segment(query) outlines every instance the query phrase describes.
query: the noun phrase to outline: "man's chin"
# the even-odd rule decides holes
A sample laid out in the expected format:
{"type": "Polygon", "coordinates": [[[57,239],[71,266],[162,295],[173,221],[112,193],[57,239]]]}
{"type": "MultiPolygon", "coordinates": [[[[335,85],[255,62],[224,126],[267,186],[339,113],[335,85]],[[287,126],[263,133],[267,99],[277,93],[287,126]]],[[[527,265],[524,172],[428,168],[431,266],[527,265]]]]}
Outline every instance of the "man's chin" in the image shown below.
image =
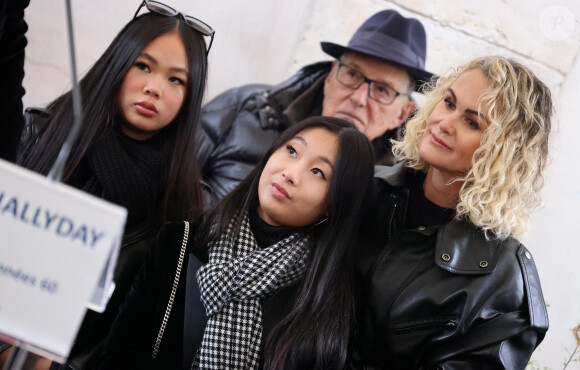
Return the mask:
{"type": "Polygon", "coordinates": [[[353,117],[349,115],[347,115],[340,113],[338,113],[334,115],[335,118],[339,118],[348,122],[354,125],[360,131],[364,133],[366,129],[366,128],[360,121],[353,117]]]}

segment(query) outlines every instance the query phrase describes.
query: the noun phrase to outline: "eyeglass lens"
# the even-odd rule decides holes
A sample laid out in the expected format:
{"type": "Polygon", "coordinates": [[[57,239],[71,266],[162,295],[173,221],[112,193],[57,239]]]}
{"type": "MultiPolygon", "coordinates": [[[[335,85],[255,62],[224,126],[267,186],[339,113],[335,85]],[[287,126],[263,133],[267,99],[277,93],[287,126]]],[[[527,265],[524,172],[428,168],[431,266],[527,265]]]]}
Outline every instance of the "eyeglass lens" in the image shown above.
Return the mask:
{"type": "Polygon", "coordinates": [[[180,13],[176,10],[162,3],[161,3],[154,1],[146,1],[145,3],[148,10],[151,11],[164,15],[169,16],[174,16],[180,13]]]}
{"type": "MultiPolygon", "coordinates": [[[[340,83],[352,89],[358,89],[365,81],[365,77],[358,71],[348,66],[341,64],[338,69],[337,78],[340,83]]],[[[394,89],[389,86],[374,81],[370,81],[370,85],[368,91],[369,97],[383,104],[391,104],[398,94],[394,89]]]]}
{"type": "Polygon", "coordinates": [[[195,18],[194,18],[190,16],[185,16],[185,18],[184,18],[189,25],[194,28],[201,33],[206,36],[211,36],[213,32],[213,29],[204,23],[195,18]]]}

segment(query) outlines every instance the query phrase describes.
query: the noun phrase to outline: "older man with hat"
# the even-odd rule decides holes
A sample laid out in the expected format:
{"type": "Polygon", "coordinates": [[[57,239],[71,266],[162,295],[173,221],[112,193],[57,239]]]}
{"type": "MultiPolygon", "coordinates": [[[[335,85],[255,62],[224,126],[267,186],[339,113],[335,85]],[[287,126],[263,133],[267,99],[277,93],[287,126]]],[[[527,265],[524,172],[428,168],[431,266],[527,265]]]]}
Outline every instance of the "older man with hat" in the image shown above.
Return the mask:
{"type": "Polygon", "coordinates": [[[323,115],[341,118],[351,122],[373,142],[379,164],[394,164],[395,160],[391,152],[389,139],[399,136],[401,126],[417,107],[409,95],[433,75],[425,70],[426,37],[424,28],[418,20],[404,17],[394,10],[385,10],[371,16],[356,32],[346,47],[328,42],[321,42],[322,50],[337,60],[333,62],[321,62],[306,66],[289,79],[277,85],[248,85],[226,91],[207,104],[202,111],[198,158],[205,182],[211,189],[212,197],[216,200],[221,199],[239,183],[262,157],[276,137],[292,124],[310,116],[323,115]]]}

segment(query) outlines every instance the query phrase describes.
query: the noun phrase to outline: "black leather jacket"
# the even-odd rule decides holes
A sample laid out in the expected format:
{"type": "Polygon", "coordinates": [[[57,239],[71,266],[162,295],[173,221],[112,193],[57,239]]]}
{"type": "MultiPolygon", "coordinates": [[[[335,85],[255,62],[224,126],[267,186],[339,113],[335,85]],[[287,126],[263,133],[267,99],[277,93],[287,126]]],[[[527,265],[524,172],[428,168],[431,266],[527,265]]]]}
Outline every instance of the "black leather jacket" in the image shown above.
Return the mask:
{"type": "Polygon", "coordinates": [[[548,317],[535,264],[529,251],[517,239],[487,240],[479,229],[468,222],[455,220],[441,226],[406,228],[404,222],[409,191],[404,183],[409,170],[401,163],[393,167],[377,166],[374,210],[366,225],[375,230],[365,236],[367,246],[379,253],[367,253],[366,263],[359,264],[364,283],[359,325],[360,329],[361,356],[370,368],[405,369],[524,369],[533,351],[543,339],[548,327],[548,317]]]}
{"type": "MultiPolygon", "coordinates": [[[[322,114],[323,82],[330,70],[331,62],[320,62],[303,68],[287,80],[277,85],[248,85],[228,90],[215,98],[203,107],[201,115],[201,129],[199,130],[198,157],[204,180],[211,188],[214,199],[219,200],[233,189],[252,169],[259,161],[279,134],[291,125],[308,117],[322,114]]],[[[377,158],[381,164],[395,164],[394,158],[391,153],[389,139],[398,136],[403,129],[398,129],[387,133],[373,141],[377,158]]]]}

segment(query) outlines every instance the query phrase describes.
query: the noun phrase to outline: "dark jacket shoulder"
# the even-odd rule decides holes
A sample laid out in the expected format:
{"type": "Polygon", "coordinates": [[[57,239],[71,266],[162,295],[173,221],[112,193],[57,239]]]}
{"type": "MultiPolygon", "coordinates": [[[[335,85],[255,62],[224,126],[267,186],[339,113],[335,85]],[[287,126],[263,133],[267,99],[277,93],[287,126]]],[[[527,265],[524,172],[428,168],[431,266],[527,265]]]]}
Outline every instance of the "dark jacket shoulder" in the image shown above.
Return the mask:
{"type": "Polygon", "coordinates": [[[479,369],[523,368],[534,350],[542,340],[548,327],[548,318],[537,271],[530,252],[516,238],[498,239],[487,237],[482,230],[466,220],[454,219],[442,225],[407,228],[404,223],[408,197],[406,182],[410,169],[402,162],[393,167],[376,167],[374,211],[370,212],[369,230],[361,239],[372,246],[365,260],[370,261],[361,274],[364,286],[360,289],[364,304],[360,321],[362,352],[370,363],[381,366],[388,364],[401,369],[422,368],[471,368],[476,364],[479,369]]]}
{"type": "Polygon", "coordinates": [[[252,169],[257,164],[280,133],[290,126],[290,122],[284,112],[288,105],[309,88],[330,70],[331,62],[323,62],[305,67],[284,82],[276,85],[252,84],[228,90],[219,95],[203,107],[200,118],[200,129],[197,136],[198,157],[204,180],[210,187],[215,200],[221,199],[235,187],[252,169]]]}
{"type": "Polygon", "coordinates": [[[20,141],[21,145],[21,149],[31,142],[31,140],[34,140],[39,133],[43,130],[49,120],[51,115],[49,110],[45,108],[35,107],[29,107],[25,109],[24,116],[24,128],[21,134],[20,141]]]}

